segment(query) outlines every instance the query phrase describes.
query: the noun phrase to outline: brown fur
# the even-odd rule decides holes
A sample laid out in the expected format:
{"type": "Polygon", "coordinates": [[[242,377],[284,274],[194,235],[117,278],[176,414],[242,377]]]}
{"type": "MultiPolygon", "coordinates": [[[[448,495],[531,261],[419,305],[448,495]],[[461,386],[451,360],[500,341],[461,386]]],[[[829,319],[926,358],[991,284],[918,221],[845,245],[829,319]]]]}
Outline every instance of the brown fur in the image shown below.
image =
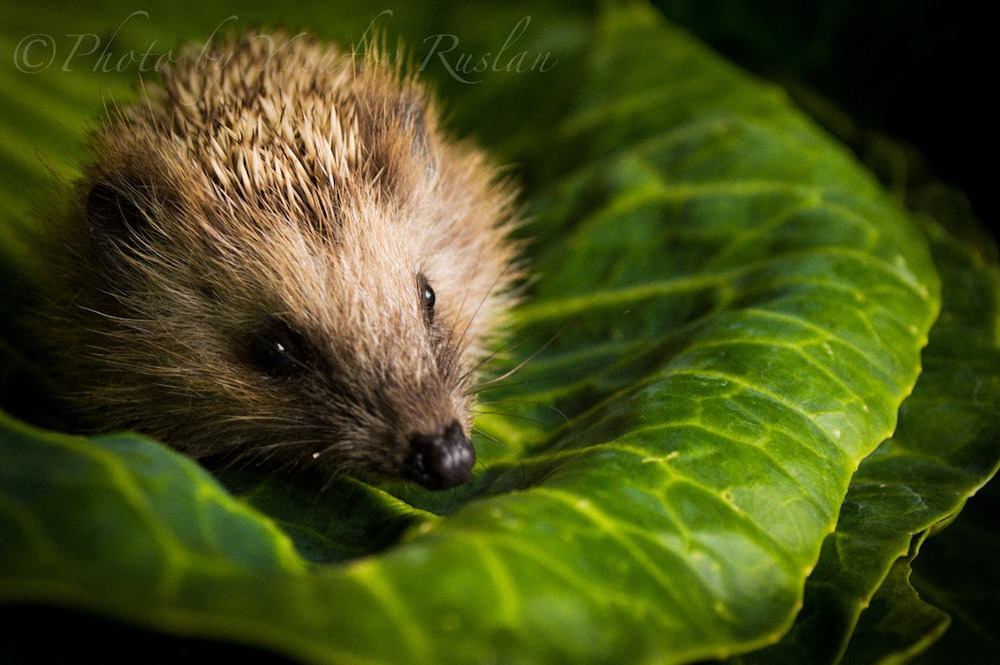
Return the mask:
{"type": "Polygon", "coordinates": [[[470,375],[509,300],[516,249],[508,239],[514,194],[479,150],[449,139],[438,126],[434,104],[422,87],[371,55],[357,59],[305,36],[251,35],[216,43],[206,55],[192,47],[162,76],[162,84],[143,84],[139,104],[114,110],[92,138],[93,163],[86,167],[71,211],[56,229],[65,274],[52,307],[50,330],[67,390],[92,424],[102,429],[135,428],[196,456],[220,454],[231,459],[267,458],[279,465],[319,464],[328,471],[367,470],[398,477],[413,432],[439,431],[455,419],[469,432],[470,375]],[[307,367],[292,377],[270,376],[247,360],[248,347],[276,320],[288,325],[308,347],[307,367]],[[136,205],[140,229],[103,229],[88,216],[88,196],[97,185],[136,205]],[[421,274],[437,294],[431,323],[423,306],[421,274]]]}

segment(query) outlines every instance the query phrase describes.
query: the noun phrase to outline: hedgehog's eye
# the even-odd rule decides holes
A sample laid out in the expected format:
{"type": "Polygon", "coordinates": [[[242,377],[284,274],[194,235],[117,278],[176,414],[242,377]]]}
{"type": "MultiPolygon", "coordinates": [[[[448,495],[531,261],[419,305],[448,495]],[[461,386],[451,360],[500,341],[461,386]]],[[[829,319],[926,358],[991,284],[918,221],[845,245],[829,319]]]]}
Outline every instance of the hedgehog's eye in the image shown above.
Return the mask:
{"type": "Polygon", "coordinates": [[[434,309],[436,301],[436,296],[434,291],[425,277],[422,273],[419,277],[419,285],[422,304],[425,316],[428,323],[433,322],[434,316],[434,309]]]}
{"type": "Polygon", "coordinates": [[[259,369],[273,377],[290,377],[303,371],[307,366],[308,352],[304,338],[280,319],[267,322],[258,328],[250,339],[248,348],[250,360],[259,369]]]}

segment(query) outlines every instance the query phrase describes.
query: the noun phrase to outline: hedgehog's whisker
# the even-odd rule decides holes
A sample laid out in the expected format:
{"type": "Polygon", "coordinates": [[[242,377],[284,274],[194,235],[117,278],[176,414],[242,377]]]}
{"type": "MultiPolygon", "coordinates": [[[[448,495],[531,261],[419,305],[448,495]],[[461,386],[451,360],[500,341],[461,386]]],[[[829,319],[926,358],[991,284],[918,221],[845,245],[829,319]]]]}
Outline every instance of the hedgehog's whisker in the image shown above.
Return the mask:
{"type": "MultiPolygon", "coordinates": [[[[525,400],[519,400],[505,399],[503,400],[498,400],[478,402],[479,404],[488,406],[510,404],[520,404],[541,407],[553,411],[561,417],[566,424],[571,420],[565,413],[554,405],[544,402],[525,400]]],[[[514,414],[499,412],[491,412],[476,410],[475,412],[481,414],[503,415],[505,416],[518,417],[518,414],[514,414]]]]}
{"type": "MultiPolygon", "coordinates": [[[[517,372],[543,352],[547,348],[551,345],[562,332],[562,329],[553,335],[550,339],[511,369],[499,376],[480,382],[475,388],[476,393],[505,380],[517,372]]],[[[507,351],[517,348],[517,344],[507,351]]],[[[492,357],[493,357],[500,352],[495,352],[492,357]]]]}

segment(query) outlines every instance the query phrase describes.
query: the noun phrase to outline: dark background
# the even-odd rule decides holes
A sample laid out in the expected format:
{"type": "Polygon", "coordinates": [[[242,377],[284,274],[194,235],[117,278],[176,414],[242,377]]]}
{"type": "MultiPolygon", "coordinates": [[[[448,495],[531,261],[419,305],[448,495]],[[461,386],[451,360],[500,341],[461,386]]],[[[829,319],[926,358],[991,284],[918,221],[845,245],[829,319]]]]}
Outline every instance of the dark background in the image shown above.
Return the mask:
{"type": "Polygon", "coordinates": [[[996,105],[987,101],[987,94],[995,85],[995,21],[986,17],[985,3],[977,0],[847,0],[804,2],[797,0],[657,0],[653,3],[669,18],[681,24],[733,60],[759,74],[794,87],[798,84],[823,96],[847,114],[862,130],[884,134],[913,145],[925,158],[933,175],[966,192],[980,221],[996,236],[997,205],[989,190],[998,173],[987,153],[996,143],[996,105]]]}

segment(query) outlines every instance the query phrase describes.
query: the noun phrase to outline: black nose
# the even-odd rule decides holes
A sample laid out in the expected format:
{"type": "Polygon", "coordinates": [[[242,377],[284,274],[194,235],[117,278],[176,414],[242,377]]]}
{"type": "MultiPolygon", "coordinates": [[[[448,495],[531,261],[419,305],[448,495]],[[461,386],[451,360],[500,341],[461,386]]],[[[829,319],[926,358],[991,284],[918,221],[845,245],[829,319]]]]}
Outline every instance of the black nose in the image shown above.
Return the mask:
{"type": "Polygon", "coordinates": [[[432,490],[448,489],[470,481],[475,460],[475,453],[471,443],[464,433],[460,424],[455,420],[443,432],[431,435],[420,433],[410,436],[410,452],[404,464],[404,476],[432,490]]]}

